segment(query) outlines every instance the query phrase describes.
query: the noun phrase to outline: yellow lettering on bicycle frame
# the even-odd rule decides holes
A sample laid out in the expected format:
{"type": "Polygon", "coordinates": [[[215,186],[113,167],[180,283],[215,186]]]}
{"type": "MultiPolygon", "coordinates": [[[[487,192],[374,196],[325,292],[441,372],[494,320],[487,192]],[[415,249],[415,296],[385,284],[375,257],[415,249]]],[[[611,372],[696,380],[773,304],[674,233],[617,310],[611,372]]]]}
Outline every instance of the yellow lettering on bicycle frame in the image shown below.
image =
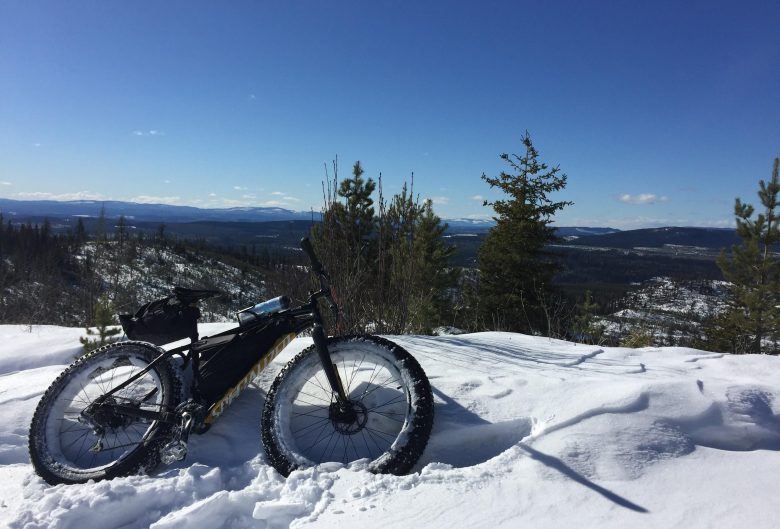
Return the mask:
{"type": "Polygon", "coordinates": [[[278,339],[271,348],[247,373],[235,386],[227,391],[220,400],[215,403],[209,410],[209,412],[204,422],[207,424],[211,424],[215,421],[250,382],[292,341],[296,337],[296,333],[289,333],[278,339]]]}

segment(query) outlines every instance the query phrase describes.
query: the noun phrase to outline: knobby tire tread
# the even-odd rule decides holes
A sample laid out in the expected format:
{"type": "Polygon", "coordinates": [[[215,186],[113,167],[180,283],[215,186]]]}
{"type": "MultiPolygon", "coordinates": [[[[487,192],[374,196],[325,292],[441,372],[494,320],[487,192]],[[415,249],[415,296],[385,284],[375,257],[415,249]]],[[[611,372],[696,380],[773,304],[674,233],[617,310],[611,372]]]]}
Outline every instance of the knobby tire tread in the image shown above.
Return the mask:
{"type": "MultiPolygon", "coordinates": [[[[411,422],[411,427],[406,431],[407,443],[394,453],[380,465],[370,465],[369,470],[375,473],[385,473],[400,475],[408,473],[423,454],[432,429],[434,417],[433,397],[428,378],[416,359],[403,348],[392,341],[376,336],[347,336],[327,338],[328,347],[345,342],[355,344],[364,343],[382,347],[392,353],[397,368],[408,373],[413,385],[409,392],[417,399],[410,403],[414,412],[411,422]]],[[[262,417],[261,431],[263,444],[269,461],[282,475],[287,476],[298,468],[297,464],[286,457],[278,439],[278,430],[275,424],[275,408],[277,395],[284,384],[292,383],[291,378],[300,364],[306,361],[310,355],[318,355],[313,344],[299,353],[283,368],[274,381],[267,395],[262,417]]]]}
{"type": "MultiPolygon", "coordinates": [[[[54,461],[46,462],[47,451],[45,439],[41,438],[46,428],[47,410],[56,403],[52,399],[56,398],[64,387],[66,380],[94,358],[116,348],[131,346],[146,349],[149,363],[164,350],[159,347],[143,341],[123,341],[106,345],[80,357],[63,371],[48,388],[41,398],[34,413],[29,432],[28,445],[30,460],[39,476],[51,485],[84,483],[90,480],[97,481],[141,473],[149,473],[157,467],[160,461],[159,451],[162,446],[169,441],[173,426],[159,421],[157,426],[139,446],[125,459],[93,475],[82,475],[62,467],[54,461]]],[[[176,407],[183,399],[182,391],[183,383],[180,370],[174,366],[170,358],[157,364],[154,369],[160,378],[161,386],[170,388],[169,407],[176,407]]]]}

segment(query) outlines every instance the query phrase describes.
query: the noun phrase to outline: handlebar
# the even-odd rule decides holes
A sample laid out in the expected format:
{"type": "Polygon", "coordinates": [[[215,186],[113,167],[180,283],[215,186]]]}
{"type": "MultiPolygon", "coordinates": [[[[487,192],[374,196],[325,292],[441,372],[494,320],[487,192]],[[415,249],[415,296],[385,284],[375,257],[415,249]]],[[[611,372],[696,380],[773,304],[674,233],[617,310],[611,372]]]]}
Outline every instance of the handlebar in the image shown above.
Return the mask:
{"type": "Polygon", "coordinates": [[[324,297],[334,315],[338,315],[339,309],[332,296],[331,289],[329,282],[329,277],[315,253],[309,238],[305,237],[300,240],[300,247],[307,255],[311,261],[312,269],[319,277],[321,291],[312,295],[319,297],[324,297]]]}

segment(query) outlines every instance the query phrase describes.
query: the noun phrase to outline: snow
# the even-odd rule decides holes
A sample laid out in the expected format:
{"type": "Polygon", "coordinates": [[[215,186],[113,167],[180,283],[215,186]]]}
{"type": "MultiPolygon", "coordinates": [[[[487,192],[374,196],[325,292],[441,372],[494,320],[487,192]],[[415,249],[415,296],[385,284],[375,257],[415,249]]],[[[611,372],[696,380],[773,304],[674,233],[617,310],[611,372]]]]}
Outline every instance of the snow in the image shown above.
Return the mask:
{"type": "MultiPolygon", "coordinates": [[[[27,427],[41,393],[78,351],[82,329],[0,325],[0,528],[171,528],[396,527],[600,527],[698,528],[721,527],[776,528],[780,507],[776,499],[780,460],[780,358],[754,355],[734,356],[681,348],[634,349],[597,347],[508,333],[484,333],[434,337],[412,336],[390,337],[414,354],[430,377],[435,396],[436,419],[429,446],[412,474],[405,476],[372,475],[360,461],[347,468],[334,463],[297,471],[285,479],[267,464],[260,442],[259,421],[266,388],[283,364],[311,342],[308,338],[296,339],[205,435],[191,437],[189,458],[149,476],[134,476],[85,485],[49,486],[34,474],[27,455],[27,427]]],[[[209,334],[225,328],[226,324],[205,324],[200,333],[209,334]]]]}

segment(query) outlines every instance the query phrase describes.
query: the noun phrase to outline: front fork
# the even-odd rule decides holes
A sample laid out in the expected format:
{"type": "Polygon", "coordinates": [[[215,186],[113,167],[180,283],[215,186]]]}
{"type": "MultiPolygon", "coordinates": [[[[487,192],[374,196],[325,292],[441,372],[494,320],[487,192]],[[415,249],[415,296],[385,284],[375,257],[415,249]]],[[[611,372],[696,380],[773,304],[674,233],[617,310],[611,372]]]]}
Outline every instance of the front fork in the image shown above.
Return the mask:
{"type": "Polygon", "coordinates": [[[330,385],[336,396],[339,403],[343,404],[347,403],[348,399],[336,367],[332,362],[327,346],[327,341],[322,324],[318,322],[312,327],[312,337],[318,354],[324,371],[330,385]]]}

